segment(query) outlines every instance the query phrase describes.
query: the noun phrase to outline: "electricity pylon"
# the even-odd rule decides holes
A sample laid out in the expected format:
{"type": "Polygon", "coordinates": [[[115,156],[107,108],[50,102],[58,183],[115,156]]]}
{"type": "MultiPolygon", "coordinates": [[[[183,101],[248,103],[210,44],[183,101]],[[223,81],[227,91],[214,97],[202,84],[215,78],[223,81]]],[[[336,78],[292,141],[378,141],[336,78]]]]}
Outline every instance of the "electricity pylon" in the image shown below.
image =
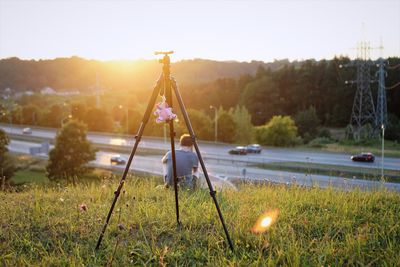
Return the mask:
{"type": "Polygon", "coordinates": [[[371,48],[368,42],[360,42],[358,45],[358,57],[355,63],[357,67],[357,80],[352,82],[357,83],[357,88],[354,100],[348,133],[348,135],[358,141],[363,137],[371,138],[375,135],[376,123],[376,113],[371,90],[370,83],[371,83],[370,66],[375,63],[369,60],[369,51],[371,48]]]}

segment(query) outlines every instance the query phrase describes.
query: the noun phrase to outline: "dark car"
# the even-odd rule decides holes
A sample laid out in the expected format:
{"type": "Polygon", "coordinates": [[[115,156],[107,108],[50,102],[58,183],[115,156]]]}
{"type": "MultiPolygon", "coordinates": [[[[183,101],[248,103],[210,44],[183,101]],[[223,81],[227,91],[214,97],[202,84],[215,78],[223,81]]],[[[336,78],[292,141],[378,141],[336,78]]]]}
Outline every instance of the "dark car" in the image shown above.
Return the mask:
{"type": "Polygon", "coordinates": [[[375,158],[375,156],[371,153],[362,153],[357,155],[351,156],[351,158],[353,161],[370,162],[374,162],[375,158]]]}
{"type": "Polygon", "coordinates": [[[246,147],[240,146],[239,146],[235,147],[236,148],[230,150],[229,153],[230,154],[245,155],[247,154],[247,150],[246,147]]]}
{"type": "Polygon", "coordinates": [[[114,156],[110,158],[110,163],[112,164],[121,165],[119,164],[124,164],[127,162],[120,156],[114,156]]]}
{"type": "Polygon", "coordinates": [[[261,153],[262,149],[260,145],[258,144],[253,144],[249,145],[246,147],[247,153],[259,153],[257,154],[261,153]]]}

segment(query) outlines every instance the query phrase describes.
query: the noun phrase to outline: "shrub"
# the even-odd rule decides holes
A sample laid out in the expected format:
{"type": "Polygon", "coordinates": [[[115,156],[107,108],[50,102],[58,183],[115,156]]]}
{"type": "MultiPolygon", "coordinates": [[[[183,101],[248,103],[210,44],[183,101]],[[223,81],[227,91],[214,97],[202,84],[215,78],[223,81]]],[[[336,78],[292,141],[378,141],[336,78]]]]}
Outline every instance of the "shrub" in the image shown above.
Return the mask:
{"type": "Polygon", "coordinates": [[[290,116],[274,116],[267,124],[263,126],[259,126],[255,128],[255,134],[257,142],[264,145],[281,146],[293,146],[298,142],[296,136],[297,138],[297,128],[293,120],[290,116]]]}
{"type": "Polygon", "coordinates": [[[15,171],[15,169],[14,158],[9,155],[8,153],[7,144],[8,146],[10,140],[9,139],[5,132],[1,129],[0,130],[0,179],[6,178],[4,179],[9,180],[13,175],[15,171]]]}
{"type": "Polygon", "coordinates": [[[333,140],[329,139],[331,138],[323,137],[319,137],[312,140],[308,143],[308,146],[317,148],[324,147],[326,144],[333,143],[333,140]]]}
{"type": "Polygon", "coordinates": [[[321,128],[318,132],[318,137],[324,137],[330,139],[332,138],[331,134],[329,130],[330,129],[325,128],[321,128]]]}
{"type": "Polygon", "coordinates": [[[298,112],[295,117],[295,121],[297,128],[298,126],[298,131],[299,135],[303,137],[305,141],[309,141],[310,140],[316,136],[318,132],[318,127],[320,123],[320,121],[317,115],[316,110],[314,107],[310,107],[309,109],[298,112]]]}
{"type": "Polygon", "coordinates": [[[50,151],[49,156],[49,163],[46,168],[48,177],[50,180],[65,179],[72,179],[75,183],[75,178],[83,175],[89,171],[89,168],[85,165],[90,161],[95,159],[95,152],[92,148],[90,143],[86,138],[86,127],[82,122],[72,121],[65,125],[57,136],[55,148],[50,151]]]}

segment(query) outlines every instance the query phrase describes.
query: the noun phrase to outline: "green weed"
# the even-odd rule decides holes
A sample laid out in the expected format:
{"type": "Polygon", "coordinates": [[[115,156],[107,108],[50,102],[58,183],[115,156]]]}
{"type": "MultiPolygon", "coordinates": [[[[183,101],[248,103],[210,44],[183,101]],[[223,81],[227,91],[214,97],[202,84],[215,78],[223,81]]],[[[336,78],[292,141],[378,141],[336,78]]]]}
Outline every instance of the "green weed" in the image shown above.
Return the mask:
{"type": "Polygon", "coordinates": [[[400,194],[383,190],[365,192],[356,190],[348,192],[328,189],[257,185],[244,185],[239,191],[227,190],[218,193],[217,198],[235,246],[235,252],[231,252],[225,241],[225,236],[208,190],[199,190],[195,192],[179,191],[181,218],[183,229],[177,230],[173,191],[157,187],[158,180],[154,178],[134,178],[130,177],[118,202],[99,251],[94,250],[95,245],[118,182],[105,179],[100,183],[92,183],[76,187],[56,185],[28,185],[21,193],[0,192],[0,265],[7,266],[79,266],[125,266],[129,265],[184,266],[335,266],[355,265],[400,266],[400,194]],[[280,214],[276,223],[265,234],[254,234],[249,230],[260,214],[269,209],[280,209],[280,214]],[[88,208],[83,211],[82,203],[88,208]]]}

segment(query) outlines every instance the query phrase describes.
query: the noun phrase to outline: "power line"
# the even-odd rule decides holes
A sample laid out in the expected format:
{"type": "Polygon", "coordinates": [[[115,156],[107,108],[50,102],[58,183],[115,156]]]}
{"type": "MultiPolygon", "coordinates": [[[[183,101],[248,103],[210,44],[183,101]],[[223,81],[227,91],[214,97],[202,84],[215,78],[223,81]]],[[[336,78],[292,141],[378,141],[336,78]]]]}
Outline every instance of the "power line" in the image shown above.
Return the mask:
{"type": "Polygon", "coordinates": [[[399,67],[400,67],[400,64],[396,64],[398,65],[390,66],[385,67],[388,69],[395,69],[399,67]]]}
{"type": "Polygon", "coordinates": [[[399,82],[395,84],[394,85],[389,87],[385,87],[386,90],[391,90],[398,86],[400,86],[400,82],[399,82]]]}

